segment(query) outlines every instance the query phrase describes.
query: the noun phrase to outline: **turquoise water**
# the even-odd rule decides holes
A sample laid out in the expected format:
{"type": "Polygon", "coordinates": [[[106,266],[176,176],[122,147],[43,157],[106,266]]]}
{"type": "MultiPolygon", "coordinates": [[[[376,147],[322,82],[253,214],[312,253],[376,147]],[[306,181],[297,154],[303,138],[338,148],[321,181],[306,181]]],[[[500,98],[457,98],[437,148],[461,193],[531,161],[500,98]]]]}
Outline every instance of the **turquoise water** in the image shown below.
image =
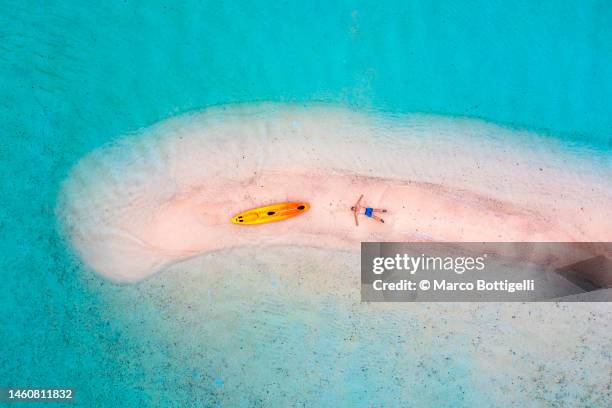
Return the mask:
{"type": "MultiPolygon", "coordinates": [[[[0,61],[2,192],[0,211],[2,235],[1,265],[5,276],[0,298],[3,342],[1,385],[71,386],[77,388],[84,405],[187,403],[195,399],[210,406],[225,400],[229,392],[244,392],[243,404],[265,404],[264,391],[248,388],[249,378],[231,382],[224,377],[223,364],[210,349],[197,358],[193,344],[177,358],[172,340],[157,334],[151,310],[160,311],[150,286],[121,286],[106,282],[80,268],[57,234],[54,207],[59,184],[82,155],[120,135],[177,114],[219,104],[260,101],[308,103],[322,101],[388,113],[425,112],[474,117],[551,134],[575,142],[612,150],[612,115],[608,114],[612,91],[612,9],[605,1],[563,2],[422,1],[408,2],[254,2],[164,2],[107,2],[91,8],[80,2],[0,2],[0,61]]],[[[429,386],[418,391],[433,396],[420,402],[441,405],[487,404],[487,395],[458,396],[475,385],[464,382],[462,373],[473,369],[460,353],[451,373],[428,372],[429,386]]],[[[365,375],[356,352],[347,354],[353,361],[340,392],[323,393],[327,401],[373,402],[385,394],[381,389],[366,397],[361,390],[372,377],[365,375]]],[[[324,354],[335,347],[333,332],[322,331],[324,340],[314,346],[324,354]]],[[[287,375],[286,389],[299,389],[300,380],[287,375]]],[[[313,363],[320,376],[334,367],[313,363]]],[[[306,328],[287,320],[296,336],[306,328]]],[[[179,321],[167,327],[184,331],[179,321]]],[[[432,351],[430,360],[446,358],[432,351]]],[[[202,350],[214,335],[202,339],[202,350]]],[[[470,340],[458,337],[458,345],[470,340]]]]}

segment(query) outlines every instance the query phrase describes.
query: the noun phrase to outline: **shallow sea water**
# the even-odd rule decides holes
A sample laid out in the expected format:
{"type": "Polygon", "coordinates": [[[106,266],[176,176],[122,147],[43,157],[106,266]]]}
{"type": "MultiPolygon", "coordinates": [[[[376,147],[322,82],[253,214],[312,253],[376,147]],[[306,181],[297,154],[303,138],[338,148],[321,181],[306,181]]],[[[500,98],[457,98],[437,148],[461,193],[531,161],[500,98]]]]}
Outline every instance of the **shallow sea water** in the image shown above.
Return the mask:
{"type": "Polygon", "coordinates": [[[353,256],[322,251],[288,253],[296,262],[289,266],[272,254],[263,257],[248,250],[208,255],[182,264],[139,285],[116,285],[83,268],[57,232],[55,214],[57,192],[71,167],[86,153],[124,134],[177,114],[228,103],[268,101],[304,104],[324,102],[392,115],[416,112],[472,117],[553,135],[571,144],[585,144],[611,155],[612,43],[612,9],[603,1],[537,3],[531,2],[337,2],[331,3],[207,2],[113,2],[91,7],[79,2],[0,1],[0,115],[2,171],[0,204],[1,264],[5,276],[0,294],[3,349],[0,359],[1,386],[75,386],[80,406],[146,405],[153,406],[279,406],[403,405],[410,406],[605,406],[610,404],[610,308],[606,305],[365,305],[347,285],[357,267],[353,256]],[[344,280],[328,275],[314,263],[347,271],[344,280]],[[246,265],[239,259],[257,259],[246,265]]]}

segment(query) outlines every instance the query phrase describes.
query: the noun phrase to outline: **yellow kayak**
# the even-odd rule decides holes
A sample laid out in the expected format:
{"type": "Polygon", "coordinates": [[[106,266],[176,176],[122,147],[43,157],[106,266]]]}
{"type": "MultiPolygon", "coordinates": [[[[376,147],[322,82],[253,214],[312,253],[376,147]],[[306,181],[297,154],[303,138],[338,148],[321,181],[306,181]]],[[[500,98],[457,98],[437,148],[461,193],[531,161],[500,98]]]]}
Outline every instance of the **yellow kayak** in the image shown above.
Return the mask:
{"type": "Polygon", "coordinates": [[[310,206],[309,203],[303,202],[287,202],[285,203],[278,203],[267,206],[250,209],[235,216],[231,219],[232,223],[237,224],[247,224],[249,225],[266,223],[279,221],[299,215],[309,210],[310,206]]]}

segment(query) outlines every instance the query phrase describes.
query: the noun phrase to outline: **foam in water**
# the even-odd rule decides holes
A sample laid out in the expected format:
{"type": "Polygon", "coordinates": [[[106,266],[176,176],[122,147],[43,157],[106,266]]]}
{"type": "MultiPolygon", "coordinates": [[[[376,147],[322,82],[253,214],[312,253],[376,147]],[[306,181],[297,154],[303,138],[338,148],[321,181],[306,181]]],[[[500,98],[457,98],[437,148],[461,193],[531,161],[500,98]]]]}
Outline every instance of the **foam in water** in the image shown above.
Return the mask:
{"type": "Polygon", "coordinates": [[[606,215],[612,203],[612,189],[606,178],[612,167],[609,157],[586,148],[564,145],[554,139],[504,128],[478,121],[416,115],[397,117],[360,113],[330,106],[303,107],[275,105],[246,105],[216,108],[167,120],[150,128],[122,138],[87,155],[75,167],[62,187],[57,212],[63,230],[85,264],[107,278],[119,281],[138,281],[179,261],[207,252],[242,246],[300,245],[336,250],[358,250],[360,241],[446,240],[451,241],[609,241],[612,222],[606,215]],[[288,221],[251,227],[231,224],[230,217],[248,208],[283,201],[310,201],[310,212],[288,221]],[[368,205],[387,208],[386,224],[364,221],[356,228],[349,208],[362,193],[368,205]]]}

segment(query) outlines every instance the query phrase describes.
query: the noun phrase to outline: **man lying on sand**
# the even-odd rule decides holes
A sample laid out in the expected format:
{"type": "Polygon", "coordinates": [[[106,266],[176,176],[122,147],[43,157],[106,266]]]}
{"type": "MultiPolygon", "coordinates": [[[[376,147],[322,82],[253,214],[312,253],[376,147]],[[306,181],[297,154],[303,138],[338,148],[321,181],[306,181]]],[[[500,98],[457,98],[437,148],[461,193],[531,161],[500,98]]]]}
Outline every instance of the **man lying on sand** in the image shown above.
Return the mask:
{"type": "Polygon", "coordinates": [[[388,211],[385,209],[376,209],[368,207],[361,207],[361,201],[364,195],[362,194],[359,198],[356,204],[350,209],[354,212],[355,222],[357,226],[359,225],[358,220],[358,214],[360,214],[362,209],[364,210],[363,213],[366,217],[369,217],[382,223],[384,223],[384,219],[380,218],[372,213],[382,212],[383,213],[388,211]]]}

